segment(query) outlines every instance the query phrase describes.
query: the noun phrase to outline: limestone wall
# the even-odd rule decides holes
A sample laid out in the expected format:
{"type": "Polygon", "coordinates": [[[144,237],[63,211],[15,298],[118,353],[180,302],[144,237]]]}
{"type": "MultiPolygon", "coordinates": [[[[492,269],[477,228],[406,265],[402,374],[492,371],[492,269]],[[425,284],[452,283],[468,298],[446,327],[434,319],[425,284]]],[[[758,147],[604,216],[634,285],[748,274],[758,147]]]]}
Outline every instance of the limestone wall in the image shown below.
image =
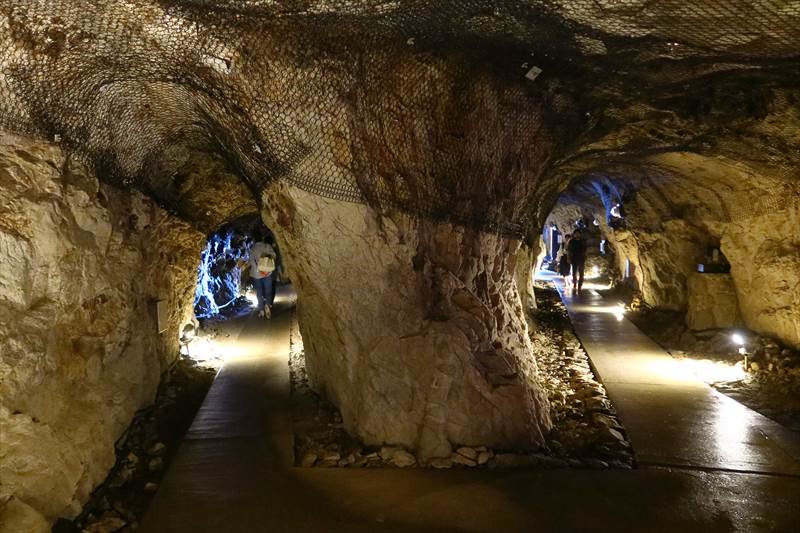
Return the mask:
{"type": "Polygon", "coordinates": [[[722,249],[731,264],[731,274],[734,280],[740,308],[745,322],[750,328],[760,333],[773,335],[788,344],[800,349],[800,201],[794,207],[777,212],[735,221],[728,226],[722,238],[722,249]]]}
{"type": "Polygon", "coordinates": [[[514,255],[520,243],[450,225],[419,220],[403,215],[379,216],[368,207],[325,199],[286,185],[275,185],[264,193],[265,220],[275,231],[298,294],[298,314],[306,352],[308,374],[314,388],[340,407],[346,428],[369,444],[397,444],[417,451],[422,458],[448,456],[453,445],[489,445],[501,448],[537,446],[550,425],[546,399],[541,395],[521,303],[514,279],[514,255]]]}
{"type": "Polygon", "coordinates": [[[178,328],[191,316],[192,297],[202,236],[143,197],[100,184],[90,172],[66,158],[60,147],[0,133],[0,445],[0,521],[13,530],[76,515],[93,488],[103,480],[114,461],[114,444],[138,409],[152,402],[162,372],[177,353],[178,328]],[[168,311],[165,333],[158,334],[154,300],[164,300],[168,311]]]}
{"type": "Polygon", "coordinates": [[[705,273],[694,273],[688,279],[688,306],[686,318],[686,324],[689,328],[696,331],[710,329],[729,328],[739,324],[739,318],[738,303],[735,286],[731,275],[722,273],[713,274],[705,273]]]}

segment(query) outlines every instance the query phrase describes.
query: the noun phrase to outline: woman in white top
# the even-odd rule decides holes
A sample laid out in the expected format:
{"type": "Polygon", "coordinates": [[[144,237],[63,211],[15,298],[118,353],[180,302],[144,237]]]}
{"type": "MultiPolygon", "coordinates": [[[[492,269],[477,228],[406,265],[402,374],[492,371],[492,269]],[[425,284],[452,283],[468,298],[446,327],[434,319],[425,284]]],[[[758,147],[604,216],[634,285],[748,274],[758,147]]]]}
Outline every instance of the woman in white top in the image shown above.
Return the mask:
{"type": "Polygon", "coordinates": [[[261,232],[257,231],[254,235],[254,243],[250,250],[249,260],[250,270],[250,275],[253,281],[258,301],[259,316],[271,317],[273,304],[275,296],[275,274],[277,262],[277,255],[273,246],[268,243],[261,232]]]}

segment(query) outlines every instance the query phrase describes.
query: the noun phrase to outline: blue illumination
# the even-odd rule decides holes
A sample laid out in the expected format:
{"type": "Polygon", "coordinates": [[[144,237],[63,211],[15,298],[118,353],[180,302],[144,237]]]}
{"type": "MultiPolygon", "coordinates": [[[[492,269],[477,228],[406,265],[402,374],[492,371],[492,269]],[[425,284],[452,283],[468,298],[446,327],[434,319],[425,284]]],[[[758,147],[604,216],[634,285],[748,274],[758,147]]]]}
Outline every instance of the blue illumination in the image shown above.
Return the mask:
{"type": "Polygon", "coordinates": [[[247,260],[249,248],[243,240],[237,245],[233,243],[236,234],[232,229],[224,233],[212,235],[209,239],[206,247],[201,254],[201,260],[198,270],[198,279],[195,295],[194,305],[197,318],[210,318],[219,314],[220,310],[230,305],[240,298],[240,292],[241,280],[240,271],[237,264],[239,260],[247,260]]]}

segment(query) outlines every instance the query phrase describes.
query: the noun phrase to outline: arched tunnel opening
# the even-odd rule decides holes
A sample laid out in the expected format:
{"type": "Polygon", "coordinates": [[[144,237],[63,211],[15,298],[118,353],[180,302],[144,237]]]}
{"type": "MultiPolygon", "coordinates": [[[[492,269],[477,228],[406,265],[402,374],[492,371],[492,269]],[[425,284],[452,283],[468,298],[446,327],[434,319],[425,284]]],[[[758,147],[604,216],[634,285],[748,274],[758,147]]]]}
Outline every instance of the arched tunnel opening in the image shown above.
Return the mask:
{"type": "Polygon", "coordinates": [[[795,325],[785,328],[781,309],[793,308],[796,294],[783,292],[796,283],[796,276],[783,270],[756,290],[752,284],[755,279],[772,275],[763,255],[771,254],[763,240],[774,242],[788,237],[764,234],[765,222],[787,216],[767,200],[776,193],[769,185],[762,188],[732,171],[738,164],[720,160],[699,162],[695,154],[673,154],[652,159],[670,160],[670,165],[653,164],[643,168],[624,167],[613,172],[595,171],[577,178],[559,197],[546,220],[543,241],[550,253],[542,257],[538,276],[558,280],[564,294],[576,294],[575,262],[570,258],[569,237],[578,229],[584,242],[587,288],[621,321],[626,317],[679,361],[677,374],[698,376],[709,385],[755,409],[781,421],[788,427],[796,427],[797,410],[794,389],[782,375],[791,374],[798,363],[794,358],[796,342],[795,325]],[[680,158],[695,160],[692,175],[686,175],[687,169],[673,162],[680,158]],[[759,318],[771,314],[774,318],[764,321],[759,318]],[[757,302],[771,302],[766,309],[757,302]],[[774,304],[782,299],[788,307],[774,304]]]}
{"type": "Polygon", "coordinates": [[[408,2],[183,0],[0,2],[0,446],[0,532],[362,531],[541,530],[781,531],[797,526],[800,470],[800,80],[797,76],[800,8],[790,2],[677,2],[514,1],[408,2]]]}
{"type": "Polygon", "coordinates": [[[290,280],[283,265],[282,255],[274,234],[256,215],[248,215],[224,224],[209,234],[200,254],[193,304],[193,318],[179,329],[181,355],[210,368],[217,368],[223,364],[232,347],[228,339],[239,332],[243,321],[252,315],[268,320],[276,313],[275,302],[294,301],[295,296],[290,280]]]}

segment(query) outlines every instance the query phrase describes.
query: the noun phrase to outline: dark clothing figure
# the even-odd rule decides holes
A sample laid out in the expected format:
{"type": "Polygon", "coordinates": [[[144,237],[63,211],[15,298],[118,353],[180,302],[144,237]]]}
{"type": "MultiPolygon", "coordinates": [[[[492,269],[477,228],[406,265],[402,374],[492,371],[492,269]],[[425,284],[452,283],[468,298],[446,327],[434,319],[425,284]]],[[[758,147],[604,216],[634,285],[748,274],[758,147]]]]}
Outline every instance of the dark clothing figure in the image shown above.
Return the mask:
{"type": "Polygon", "coordinates": [[[574,235],[568,244],[567,251],[572,268],[573,286],[579,291],[581,290],[584,278],[585,263],[586,257],[586,241],[580,236],[574,235]]]}
{"type": "Polygon", "coordinates": [[[570,263],[566,253],[561,255],[558,266],[558,273],[562,276],[568,276],[570,273],[570,263]]]}

